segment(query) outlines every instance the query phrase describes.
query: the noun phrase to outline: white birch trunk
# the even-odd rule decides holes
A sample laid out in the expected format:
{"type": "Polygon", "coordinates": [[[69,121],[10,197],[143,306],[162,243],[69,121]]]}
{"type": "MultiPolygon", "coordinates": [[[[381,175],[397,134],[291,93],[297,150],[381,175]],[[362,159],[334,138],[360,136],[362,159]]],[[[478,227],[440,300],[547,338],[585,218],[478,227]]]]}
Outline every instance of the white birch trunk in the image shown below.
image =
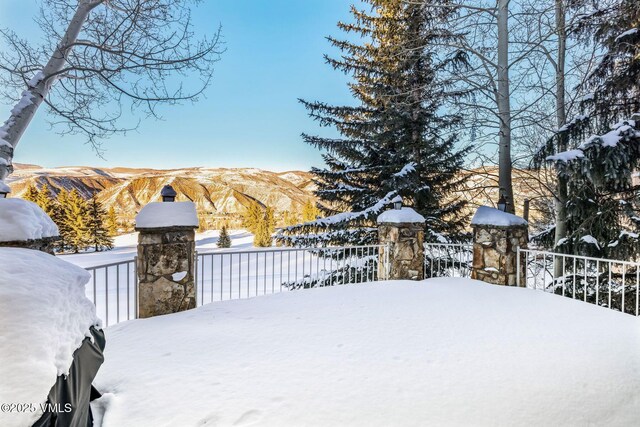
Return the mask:
{"type": "Polygon", "coordinates": [[[76,11],[66,31],[43,70],[31,80],[21,99],[11,111],[11,115],[0,129],[0,182],[4,180],[13,170],[12,164],[14,151],[24,133],[44,99],[48,94],[60,71],[64,69],[71,44],[75,42],[91,10],[103,0],[80,0],[78,4],[76,11]]]}
{"type": "Polygon", "coordinates": [[[509,72],[509,33],[508,24],[509,4],[510,0],[498,0],[498,17],[497,21],[498,29],[498,41],[497,94],[497,103],[500,122],[499,137],[499,185],[500,195],[505,198],[506,204],[506,211],[510,213],[515,213],[512,182],[511,139],[511,118],[509,72]]]}
{"type": "MultiPolygon", "coordinates": [[[[557,39],[556,80],[556,116],[558,128],[560,128],[566,124],[565,77],[566,57],[566,43],[567,39],[566,30],[566,17],[564,5],[564,0],[555,0],[555,16],[557,39]]],[[[567,234],[567,216],[566,205],[568,198],[567,179],[557,174],[556,205],[556,223],[554,241],[554,247],[562,239],[566,238],[567,234]]],[[[567,151],[567,139],[564,135],[560,135],[558,142],[558,152],[567,151]]],[[[562,265],[558,259],[554,267],[554,277],[558,277],[562,276],[562,265]]]]}

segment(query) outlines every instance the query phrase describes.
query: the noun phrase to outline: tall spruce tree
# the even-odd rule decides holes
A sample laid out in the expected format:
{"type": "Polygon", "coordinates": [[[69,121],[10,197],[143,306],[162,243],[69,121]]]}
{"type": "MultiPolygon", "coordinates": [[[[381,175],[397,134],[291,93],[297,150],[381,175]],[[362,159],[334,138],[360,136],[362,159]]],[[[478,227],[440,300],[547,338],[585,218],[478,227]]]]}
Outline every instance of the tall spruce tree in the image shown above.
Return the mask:
{"type": "Polygon", "coordinates": [[[555,251],[618,258],[637,257],[640,253],[640,199],[640,186],[634,184],[633,175],[640,167],[640,76],[640,4],[635,0],[620,0],[609,7],[602,8],[598,3],[579,2],[582,7],[589,7],[592,13],[588,14],[580,29],[583,34],[595,34],[595,39],[602,47],[604,54],[598,66],[589,76],[586,86],[591,94],[582,101],[582,114],[563,127],[558,133],[540,152],[534,161],[539,165],[546,160],[553,163],[568,183],[567,222],[567,238],[556,244],[555,251]],[[556,154],[557,141],[562,138],[570,142],[570,150],[556,154]]]}
{"type": "Polygon", "coordinates": [[[461,118],[440,113],[447,97],[461,94],[447,93],[447,85],[439,79],[439,70],[449,67],[465,67],[465,54],[457,51],[443,56],[435,47],[456,36],[446,30],[446,21],[453,9],[429,1],[411,3],[400,0],[367,0],[371,10],[360,10],[352,6],[353,23],[338,22],[338,27],[358,42],[329,37],[330,43],[342,52],[339,58],[324,57],[332,67],[353,77],[349,87],[358,105],[334,106],[321,102],[301,101],[311,116],[323,126],[336,128],[340,135],[339,139],[303,134],[303,141],[324,151],[325,168],[313,168],[321,212],[328,217],[283,229],[277,238],[285,244],[303,246],[329,244],[366,244],[376,242],[375,219],[396,195],[401,195],[405,202],[427,218],[426,231],[428,239],[441,239],[442,234],[455,238],[459,235],[465,220],[461,210],[463,203],[452,195],[463,182],[458,173],[463,162],[464,152],[456,149],[454,129],[461,118]]]}
{"type": "Polygon", "coordinates": [[[106,228],[110,237],[116,236],[118,232],[118,224],[117,215],[114,206],[110,206],[107,214],[106,223],[106,228]]]}
{"type": "Polygon", "coordinates": [[[95,193],[87,204],[87,227],[88,235],[87,244],[95,249],[95,251],[100,251],[104,249],[113,249],[113,240],[110,235],[107,225],[107,213],[103,206],[97,199],[95,193]]]}

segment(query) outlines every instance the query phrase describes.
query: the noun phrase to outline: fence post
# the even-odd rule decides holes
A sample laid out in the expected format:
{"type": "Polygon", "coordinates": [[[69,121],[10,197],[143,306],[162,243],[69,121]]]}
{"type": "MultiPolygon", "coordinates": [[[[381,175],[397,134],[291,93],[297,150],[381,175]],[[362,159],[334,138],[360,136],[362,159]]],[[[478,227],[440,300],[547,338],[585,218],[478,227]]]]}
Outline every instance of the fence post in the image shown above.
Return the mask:
{"type": "Polygon", "coordinates": [[[393,200],[394,208],[386,211],[377,217],[379,243],[386,246],[380,248],[380,260],[388,260],[388,268],[385,268],[385,262],[379,262],[379,280],[424,280],[424,228],[425,218],[411,208],[403,207],[400,197],[393,200]]]}
{"type": "Polygon", "coordinates": [[[526,286],[523,275],[525,267],[519,257],[524,255],[519,249],[526,249],[528,240],[528,223],[523,218],[492,208],[483,206],[478,209],[472,221],[473,235],[473,255],[472,278],[494,284],[512,286],[526,286]]]}
{"type": "Polygon", "coordinates": [[[195,282],[195,229],[199,227],[195,205],[191,202],[172,202],[176,194],[170,186],[166,186],[161,193],[166,203],[153,202],[146,205],[136,217],[136,229],[139,233],[137,252],[138,317],[144,318],[187,310],[196,307],[195,282]]]}

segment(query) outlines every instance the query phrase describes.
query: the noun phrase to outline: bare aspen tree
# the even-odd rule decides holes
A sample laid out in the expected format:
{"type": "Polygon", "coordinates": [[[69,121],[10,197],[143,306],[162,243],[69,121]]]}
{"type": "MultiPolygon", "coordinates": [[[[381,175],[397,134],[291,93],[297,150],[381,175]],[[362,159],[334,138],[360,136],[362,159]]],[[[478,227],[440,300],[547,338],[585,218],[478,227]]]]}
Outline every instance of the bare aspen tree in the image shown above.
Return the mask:
{"type": "Polygon", "coordinates": [[[158,116],[157,105],[196,99],[210,83],[214,65],[221,52],[218,29],[209,37],[195,37],[191,22],[191,8],[199,0],[42,0],[37,21],[46,41],[36,47],[8,29],[0,29],[4,50],[0,52],[0,90],[4,96],[15,99],[16,93],[22,93],[0,131],[0,182],[11,173],[14,151],[39,108],[44,103],[61,133],[83,134],[93,148],[100,152],[100,142],[103,138],[135,128],[136,124],[124,126],[122,118],[125,109],[153,116],[158,116]]]}

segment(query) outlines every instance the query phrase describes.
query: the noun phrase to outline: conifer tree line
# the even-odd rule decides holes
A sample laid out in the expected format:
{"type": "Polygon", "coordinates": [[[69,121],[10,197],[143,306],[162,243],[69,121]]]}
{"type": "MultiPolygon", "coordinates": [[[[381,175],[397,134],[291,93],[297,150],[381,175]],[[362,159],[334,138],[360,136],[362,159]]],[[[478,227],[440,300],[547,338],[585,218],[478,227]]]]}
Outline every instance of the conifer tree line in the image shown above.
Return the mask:
{"type": "Polygon", "coordinates": [[[39,189],[34,186],[29,186],[25,193],[23,198],[39,205],[52,219],[58,227],[60,234],[60,239],[57,244],[57,250],[61,252],[72,252],[77,253],[83,250],[92,249],[96,251],[108,250],[113,248],[113,238],[117,233],[118,226],[115,209],[111,207],[107,212],[94,194],[88,201],[82,198],[76,189],[69,191],[61,189],[55,199],[47,184],[43,184],[39,189]]]}
{"type": "Polygon", "coordinates": [[[535,244],[560,252],[623,258],[640,256],[640,209],[638,172],[640,165],[640,2],[633,0],[365,0],[351,7],[351,19],[337,24],[343,35],[326,37],[337,53],[324,56],[328,65],[348,76],[352,102],[340,106],[313,99],[300,100],[311,118],[334,133],[302,134],[303,141],[321,150],[325,166],[312,168],[321,218],[287,226],[276,237],[282,244],[301,246],[363,244],[376,242],[375,219],[397,195],[427,219],[425,230],[427,241],[463,240],[474,206],[466,207],[460,191],[468,191],[471,185],[463,179],[478,166],[497,166],[496,188],[507,203],[507,211],[520,214],[525,201],[513,196],[511,169],[516,168],[536,190],[533,207],[535,244]]]}
{"type": "Polygon", "coordinates": [[[249,231],[254,235],[254,239],[253,243],[255,247],[268,247],[272,245],[272,236],[275,230],[275,224],[274,209],[268,206],[264,206],[257,202],[252,202],[246,209],[243,215],[243,227],[249,231]]]}

